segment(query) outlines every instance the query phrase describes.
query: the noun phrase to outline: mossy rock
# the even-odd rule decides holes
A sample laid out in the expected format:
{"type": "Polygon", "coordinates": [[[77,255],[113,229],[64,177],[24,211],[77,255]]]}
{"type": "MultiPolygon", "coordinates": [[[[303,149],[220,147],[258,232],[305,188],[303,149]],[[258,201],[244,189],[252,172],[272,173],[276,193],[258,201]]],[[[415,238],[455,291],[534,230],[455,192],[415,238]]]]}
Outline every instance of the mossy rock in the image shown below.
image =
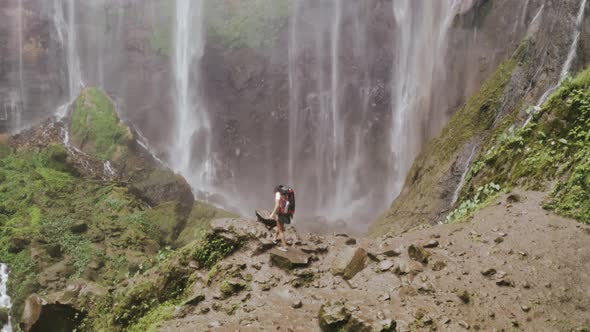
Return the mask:
{"type": "Polygon", "coordinates": [[[155,207],[147,212],[149,221],[158,231],[157,233],[161,244],[169,244],[173,243],[182,227],[184,222],[179,212],[181,208],[178,202],[166,202],[155,207]]]}
{"type": "Polygon", "coordinates": [[[202,239],[210,228],[210,224],[212,220],[224,218],[237,218],[237,215],[215,207],[209,204],[202,202],[195,202],[184,228],[179,235],[176,241],[176,246],[181,247],[195,241],[202,239]]]}
{"type": "Polygon", "coordinates": [[[74,105],[74,109],[71,116],[70,133],[72,143],[87,154],[91,155],[103,160],[109,160],[118,161],[124,159],[128,151],[128,146],[133,141],[133,136],[129,128],[121,122],[115,110],[115,106],[108,96],[102,90],[92,87],[83,90],[74,105]]]}
{"type": "Polygon", "coordinates": [[[247,285],[243,282],[230,280],[226,280],[221,284],[220,289],[221,292],[224,297],[224,298],[228,298],[237,294],[241,291],[245,289],[247,285]]]}
{"type": "Polygon", "coordinates": [[[321,306],[319,314],[319,321],[320,327],[322,331],[331,332],[335,332],[342,331],[345,326],[351,318],[351,313],[347,309],[344,304],[345,303],[338,302],[334,303],[328,303],[321,306]]]}
{"type": "Polygon", "coordinates": [[[150,205],[155,206],[163,203],[172,201],[180,203],[187,210],[183,212],[188,216],[195,200],[190,186],[183,177],[167,169],[154,169],[135,173],[130,180],[130,189],[132,193],[139,197],[150,205]]]}
{"type": "Polygon", "coordinates": [[[3,307],[1,308],[0,309],[0,327],[6,325],[9,321],[9,309],[4,307],[3,307]]]}

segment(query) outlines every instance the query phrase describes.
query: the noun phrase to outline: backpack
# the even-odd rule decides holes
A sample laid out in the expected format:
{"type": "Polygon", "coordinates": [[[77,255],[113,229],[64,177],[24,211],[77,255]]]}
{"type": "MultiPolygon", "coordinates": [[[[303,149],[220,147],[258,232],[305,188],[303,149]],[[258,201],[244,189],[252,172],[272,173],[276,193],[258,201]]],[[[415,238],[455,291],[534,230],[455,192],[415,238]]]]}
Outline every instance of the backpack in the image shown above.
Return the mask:
{"type": "Polygon", "coordinates": [[[295,212],[295,192],[293,188],[286,186],[280,186],[279,191],[280,195],[279,208],[279,213],[285,215],[293,216],[295,212]]]}

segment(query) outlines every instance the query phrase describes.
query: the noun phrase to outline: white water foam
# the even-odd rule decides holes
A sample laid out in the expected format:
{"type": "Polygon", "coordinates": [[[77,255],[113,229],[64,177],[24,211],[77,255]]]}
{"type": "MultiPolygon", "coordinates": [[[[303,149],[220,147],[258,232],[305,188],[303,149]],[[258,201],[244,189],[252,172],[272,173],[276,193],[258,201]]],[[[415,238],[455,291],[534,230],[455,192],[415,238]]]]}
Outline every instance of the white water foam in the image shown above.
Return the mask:
{"type": "MultiPolygon", "coordinates": [[[[10,297],[7,292],[7,284],[9,276],[9,270],[7,264],[0,264],[0,308],[6,308],[10,309],[12,306],[12,301],[10,297]]],[[[7,325],[3,326],[0,332],[12,332],[13,330],[12,325],[10,321],[10,316],[9,321],[7,325]]]]}

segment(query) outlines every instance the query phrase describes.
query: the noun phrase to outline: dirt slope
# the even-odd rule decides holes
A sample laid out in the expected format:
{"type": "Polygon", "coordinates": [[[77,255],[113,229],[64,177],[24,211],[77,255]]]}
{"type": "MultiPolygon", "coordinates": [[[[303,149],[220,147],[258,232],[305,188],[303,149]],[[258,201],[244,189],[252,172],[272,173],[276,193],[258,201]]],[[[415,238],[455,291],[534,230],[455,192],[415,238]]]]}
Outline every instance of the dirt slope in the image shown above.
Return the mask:
{"type": "Polygon", "coordinates": [[[507,202],[507,195],[475,214],[471,221],[462,224],[429,226],[394,237],[375,239],[358,239],[356,244],[346,245],[353,240],[343,236],[304,236],[294,239],[293,253],[303,248],[320,250],[327,245],[327,253],[316,253],[309,267],[284,271],[271,264],[269,252],[253,255],[254,249],[263,247],[265,230],[254,222],[230,220],[215,223],[215,227],[237,233],[246,232],[258,235],[246,247],[220,263],[217,274],[196,272],[201,280],[194,287],[194,293],[205,297],[198,304],[176,307],[175,318],[161,325],[160,331],[320,331],[318,314],[323,303],[340,301],[371,331],[386,319],[396,320],[398,331],[459,331],[463,330],[506,331],[570,331],[590,326],[590,226],[556,216],[541,208],[543,193],[521,191],[518,202],[507,202]],[[348,281],[330,273],[331,264],[348,247],[363,247],[370,255],[365,268],[348,281]],[[427,264],[419,263],[408,257],[408,246],[437,241],[437,247],[426,249],[431,255],[427,264]],[[246,289],[229,292],[225,300],[222,293],[224,281],[239,283],[246,289]],[[388,257],[381,253],[394,249],[387,254],[394,255],[398,249],[400,256],[388,257]],[[209,286],[204,285],[207,278],[212,280],[209,286]]]}

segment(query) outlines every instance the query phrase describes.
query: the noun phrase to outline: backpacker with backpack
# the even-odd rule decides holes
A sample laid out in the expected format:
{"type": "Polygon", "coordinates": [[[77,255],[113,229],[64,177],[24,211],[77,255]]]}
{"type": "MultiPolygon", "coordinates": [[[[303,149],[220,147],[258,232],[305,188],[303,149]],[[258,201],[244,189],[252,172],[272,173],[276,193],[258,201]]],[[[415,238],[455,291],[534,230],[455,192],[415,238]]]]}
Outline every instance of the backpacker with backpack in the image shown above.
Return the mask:
{"type": "Polygon", "coordinates": [[[293,188],[286,186],[281,185],[279,188],[280,199],[279,204],[279,214],[288,216],[292,218],[295,212],[296,203],[295,202],[295,192],[293,188]]]}

